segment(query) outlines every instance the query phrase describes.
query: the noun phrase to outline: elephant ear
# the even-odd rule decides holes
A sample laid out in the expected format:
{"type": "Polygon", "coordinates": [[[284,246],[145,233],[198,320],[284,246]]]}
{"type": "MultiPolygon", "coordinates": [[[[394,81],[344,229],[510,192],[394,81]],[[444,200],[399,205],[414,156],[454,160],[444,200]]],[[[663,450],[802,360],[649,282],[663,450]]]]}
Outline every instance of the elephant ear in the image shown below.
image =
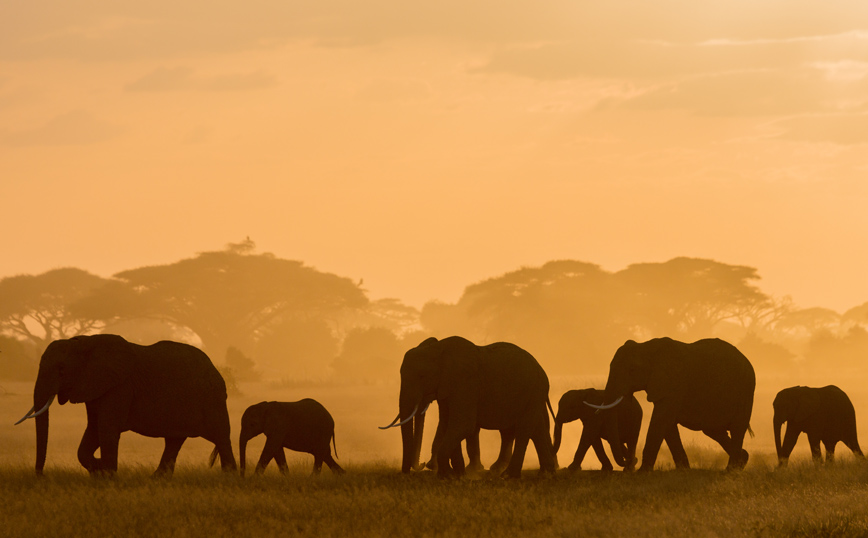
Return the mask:
{"type": "Polygon", "coordinates": [[[124,382],[132,373],[136,360],[134,346],[119,336],[113,335],[96,335],[79,338],[70,349],[71,366],[74,370],[69,377],[70,381],[65,392],[68,400],[73,403],[81,403],[93,400],[101,396],[114,387],[124,382]]]}

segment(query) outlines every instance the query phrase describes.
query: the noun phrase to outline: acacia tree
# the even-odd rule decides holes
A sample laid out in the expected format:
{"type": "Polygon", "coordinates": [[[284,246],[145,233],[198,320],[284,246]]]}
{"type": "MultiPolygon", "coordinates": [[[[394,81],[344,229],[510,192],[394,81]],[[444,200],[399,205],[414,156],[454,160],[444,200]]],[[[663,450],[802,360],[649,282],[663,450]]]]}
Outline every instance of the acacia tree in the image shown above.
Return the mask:
{"type": "Polygon", "coordinates": [[[74,305],[106,284],[107,280],[78,268],[62,268],[45,272],[39,275],[18,275],[0,280],[0,332],[31,343],[36,352],[41,353],[52,340],[95,332],[104,326],[104,318],[77,310],[74,305]]]}
{"type": "Polygon", "coordinates": [[[728,320],[744,323],[746,318],[759,316],[775,307],[775,303],[753,283],[760,279],[756,268],[730,265],[707,259],[679,257],[663,263],[647,263],[633,264],[614,275],[627,294],[627,310],[636,328],[648,332],[648,336],[679,336],[687,338],[701,338],[711,336],[719,323],[728,320]]]}
{"type": "Polygon", "coordinates": [[[342,310],[364,307],[368,301],[363,291],[349,279],[318,271],[298,261],[280,259],[269,253],[253,254],[255,245],[249,240],[238,244],[228,244],[226,250],[200,253],[194,257],[165,265],[145,267],[124,271],[114,275],[116,281],[80,304],[81,310],[100,313],[113,319],[150,317],[188,328],[198,335],[204,348],[214,357],[224,357],[230,345],[248,354],[258,337],[274,322],[294,317],[304,319],[337,317],[342,310]]]}
{"type": "Polygon", "coordinates": [[[423,308],[421,319],[426,330],[440,337],[458,334],[469,338],[479,345],[502,340],[512,342],[527,349],[548,369],[574,372],[577,363],[599,364],[612,347],[630,336],[620,314],[621,293],[612,275],[594,264],[569,260],[548,262],[541,267],[520,269],[467,287],[458,302],[453,305],[435,302],[429,303],[423,308]]]}

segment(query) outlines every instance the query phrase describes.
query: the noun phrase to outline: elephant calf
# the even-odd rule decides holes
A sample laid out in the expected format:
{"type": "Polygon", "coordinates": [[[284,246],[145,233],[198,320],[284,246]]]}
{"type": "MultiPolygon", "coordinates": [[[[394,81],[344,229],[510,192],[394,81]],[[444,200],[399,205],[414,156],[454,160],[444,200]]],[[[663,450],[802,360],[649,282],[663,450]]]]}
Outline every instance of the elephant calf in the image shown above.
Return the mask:
{"type": "Polygon", "coordinates": [[[606,440],[609,444],[616,462],[627,470],[633,470],[637,461],[635,455],[643,414],[642,408],[634,396],[624,403],[611,410],[599,411],[585,404],[585,401],[599,405],[603,403],[604,391],[593,389],[567,391],[560,399],[555,419],[554,450],[558,451],[561,441],[563,424],[578,420],[582,421],[583,428],[580,440],[573,462],[568,466],[568,470],[580,470],[582,461],[589,448],[593,448],[604,470],[614,470],[605,452],[602,441],[606,440]]]}
{"type": "Polygon", "coordinates": [[[249,406],[243,414],[239,441],[241,475],[244,476],[246,464],[246,445],[250,439],[264,433],[267,440],[254,472],[261,474],[273,458],[283,474],[288,470],[283,448],[312,454],[314,459],[313,475],[319,474],[324,461],[334,474],[341,474],[345,472],[332,457],[330,443],[334,444],[334,421],[328,411],[318,402],[312,399],[303,399],[296,402],[262,402],[249,406]]]}
{"type": "Polygon", "coordinates": [[[773,403],[774,411],[773,423],[776,448],[780,467],[786,465],[799,436],[803,432],[807,433],[813,459],[815,464],[821,463],[820,442],[825,446],[827,462],[833,461],[836,444],[841,441],[858,457],[864,457],[857,440],[855,410],[848,396],[838,386],[831,385],[819,388],[800,386],[783,389],[777,394],[773,403]],[[787,425],[785,436],[781,444],[781,430],[785,421],[787,425]]]}

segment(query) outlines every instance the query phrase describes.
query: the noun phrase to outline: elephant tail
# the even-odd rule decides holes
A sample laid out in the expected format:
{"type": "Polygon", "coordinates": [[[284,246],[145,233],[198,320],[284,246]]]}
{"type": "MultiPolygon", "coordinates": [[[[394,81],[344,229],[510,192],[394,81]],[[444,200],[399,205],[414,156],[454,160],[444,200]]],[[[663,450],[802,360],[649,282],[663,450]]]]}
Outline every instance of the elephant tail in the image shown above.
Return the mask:
{"type": "Polygon", "coordinates": [[[215,463],[218,456],[218,450],[216,446],[215,447],[209,457],[209,468],[213,467],[215,463]]]}
{"type": "Polygon", "coordinates": [[[550,400],[547,396],[546,402],[548,409],[551,415],[553,420],[556,420],[556,417],[552,406],[550,402],[550,400]]]}
{"type": "Polygon", "coordinates": [[[335,454],[335,458],[339,460],[338,455],[336,447],[336,437],[334,433],[332,435],[332,442],[335,454]]]}
{"type": "Polygon", "coordinates": [[[748,423],[747,431],[749,434],[751,438],[755,438],[755,435],[749,424],[748,423]]]}

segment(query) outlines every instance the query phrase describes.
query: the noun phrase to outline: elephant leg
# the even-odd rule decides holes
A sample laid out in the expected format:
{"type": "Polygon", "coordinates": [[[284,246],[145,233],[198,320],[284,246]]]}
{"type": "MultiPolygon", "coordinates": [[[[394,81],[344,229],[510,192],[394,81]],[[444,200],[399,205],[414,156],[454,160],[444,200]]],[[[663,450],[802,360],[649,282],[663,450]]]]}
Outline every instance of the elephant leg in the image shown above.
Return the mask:
{"type": "Polygon", "coordinates": [[[78,450],[77,455],[79,463],[91,474],[98,473],[101,461],[93,455],[99,447],[99,441],[96,412],[90,405],[87,409],[88,421],[87,426],[83,435],[78,450]]]}
{"type": "Polygon", "coordinates": [[[443,436],[446,429],[448,418],[445,412],[445,406],[438,404],[438,423],[432,443],[431,452],[431,456],[425,466],[429,469],[434,471],[438,471],[438,453],[443,440],[443,436]]]}
{"type": "Polygon", "coordinates": [[[651,471],[655,465],[658,453],[665,436],[670,431],[672,427],[677,427],[675,420],[669,417],[670,413],[663,407],[657,404],[653,410],[646,437],[646,441],[643,451],[643,458],[639,471],[644,472],[651,471]]]}
{"type": "Polygon", "coordinates": [[[520,478],[522,467],[528,444],[530,439],[527,433],[523,432],[517,432],[515,439],[513,453],[510,459],[510,461],[503,475],[508,478],[520,478]]]}
{"type": "Polygon", "coordinates": [[[535,421],[537,425],[530,438],[533,443],[538,456],[541,474],[555,474],[557,466],[552,441],[549,432],[548,414],[544,406],[542,409],[544,419],[535,421]]]}
{"type": "Polygon", "coordinates": [[[843,442],[853,453],[855,457],[862,458],[864,457],[857,440],[855,434],[854,434],[843,442]]]}
{"type": "Polygon", "coordinates": [[[283,454],[282,440],[278,440],[276,435],[266,436],[266,442],[258,462],[255,469],[255,473],[259,474],[263,473],[268,464],[272,459],[279,458],[284,458],[285,463],[285,457],[283,454]]]}
{"type": "Polygon", "coordinates": [[[788,424],[781,448],[781,453],[779,456],[779,466],[784,467],[787,465],[789,457],[791,454],[795,446],[801,432],[796,428],[788,424]]]}
{"type": "Polygon", "coordinates": [[[830,464],[834,462],[835,448],[837,442],[835,439],[830,441],[823,441],[823,445],[825,449],[826,453],[826,457],[825,459],[827,464],[830,464]]]}
{"type": "Polygon", "coordinates": [[[502,473],[506,469],[512,454],[515,435],[511,430],[500,430],[501,444],[500,451],[496,461],[490,466],[490,472],[498,474],[502,473]]]}
{"type": "MultiPolygon", "coordinates": [[[[277,466],[279,471],[282,475],[286,475],[288,472],[288,466],[285,455],[285,451],[281,446],[274,455],[274,460],[277,466]]],[[[318,474],[315,471],[314,474],[318,474]]]]}
{"type": "Polygon", "coordinates": [[[322,467],[323,463],[323,459],[318,455],[314,455],[314,466],[312,472],[312,476],[317,476],[321,474],[322,467]]]}
{"type": "Polygon", "coordinates": [[[739,443],[730,437],[726,430],[703,430],[703,433],[720,444],[720,445],[729,456],[729,460],[727,466],[727,470],[743,468],[747,462],[747,453],[741,447],[739,443]]]}
{"type": "Polygon", "coordinates": [[[465,442],[468,458],[468,463],[467,470],[471,472],[477,472],[482,471],[484,467],[481,462],[480,438],[479,440],[480,429],[478,427],[475,433],[467,438],[465,442]]]}
{"type": "Polygon", "coordinates": [[[689,461],[681,439],[677,424],[673,424],[664,437],[668,448],[676,468],[677,469],[689,469],[690,467],[689,461]]]}
{"type": "Polygon", "coordinates": [[[453,473],[456,477],[460,477],[464,475],[466,470],[465,463],[461,446],[460,441],[457,449],[453,451],[450,457],[450,465],[453,473]]]}
{"type": "Polygon", "coordinates": [[[614,468],[612,464],[608,458],[605,452],[604,447],[602,443],[602,439],[598,438],[593,441],[592,446],[596,455],[602,466],[602,470],[607,471],[612,471],[614,468]]]}
{"type": "Polygon", "coordinates": [[[329,449],[327,448],[325,452],[322,454],[322,458],[325,463],[334,474],[341,475],[345,474],[346,471],[335,461],[331,454],[329,449]]]}
{"type": "Polygon", "coordinates": [[[111,475],[116,473],[118,465],[118,450],[120,434],[115,428],[107,427],[100,427],[98,435],[100,450],[100,470],[111,475]]]}
{"type": "Polygon", "coordinates": [[[581,464],[586,454],[592,443],[592,442],[589,438],[590,436],[585,434],[584,428],[583,432],[572,462],[567,468],[571,471],[581,470],[581,464]]]}
{"type": "Polygon", "coordinates": [[[158,476],[167,475],[171,476],[173,473],[178,453],[186,439],[185,437],[172,437],[168,438],[165,438],[165,447],[158,467],[153,476],[158,476]]]}
{"type": "Polygon", "coordinates": [[[808,439],[813,461],[817,465],[822,464],[822,456],[820,446],[820,439],[814,434],[808,433],[808,439]]]}

